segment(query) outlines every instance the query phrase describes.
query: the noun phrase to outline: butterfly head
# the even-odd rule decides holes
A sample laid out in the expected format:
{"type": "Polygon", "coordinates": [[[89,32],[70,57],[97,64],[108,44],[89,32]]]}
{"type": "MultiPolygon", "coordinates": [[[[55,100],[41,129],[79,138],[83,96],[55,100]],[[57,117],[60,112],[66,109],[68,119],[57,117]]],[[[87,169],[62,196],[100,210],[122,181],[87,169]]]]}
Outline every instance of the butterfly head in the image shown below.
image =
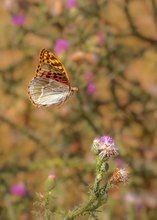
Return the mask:
{"type": "Polygon", "coordinates": [[[71,87],[71,94],[73,94],[73,93],[78,91],[78,88],[76,87],[71,87]]]}

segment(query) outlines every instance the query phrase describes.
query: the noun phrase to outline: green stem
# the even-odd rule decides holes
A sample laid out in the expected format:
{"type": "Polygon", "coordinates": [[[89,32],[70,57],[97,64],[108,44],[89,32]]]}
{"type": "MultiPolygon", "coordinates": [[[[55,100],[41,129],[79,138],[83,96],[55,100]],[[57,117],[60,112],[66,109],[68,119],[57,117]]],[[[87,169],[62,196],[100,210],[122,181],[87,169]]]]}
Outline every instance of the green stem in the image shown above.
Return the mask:
{"type": "Polygon", "coordinates": [[[96,162],[96,176],[92,189],[90,197],[88,201],[76,209],[70,212],[65,216],[64,220],[73,220],[77,217],[84,214],[84,215],[89,213],[90,212],[94,211],[101,206],[103,201],[102,199],[104,196],[106,192],[105,189],[102,194],[102,189],[100,187],[100,183],[104,175],[104,171],[101,170],[101,167],[104,162],[105,161],[98,156],[97,155],[96,162]]]}
{"type": "Polygon", "coordinates": [[[103,161],[103,159],[102,161],[98,155],[96,158],[96,176],[95,181],[93,187],[94,192],[97,192],[101,181],[102,179],[103,173],[100,169],[102,165],[103,161]]]}
{"type": "Polygon", "coordinates": [[[65,220],[72,220],[76,218],[78,216],[79,216],[88,211],[90,211],[90,209],[91,205],[95,202],[96,198],[97,197],[92,197],[89,201],[81,206],[75,210],[69,213],[64,219],[65,220]]]}

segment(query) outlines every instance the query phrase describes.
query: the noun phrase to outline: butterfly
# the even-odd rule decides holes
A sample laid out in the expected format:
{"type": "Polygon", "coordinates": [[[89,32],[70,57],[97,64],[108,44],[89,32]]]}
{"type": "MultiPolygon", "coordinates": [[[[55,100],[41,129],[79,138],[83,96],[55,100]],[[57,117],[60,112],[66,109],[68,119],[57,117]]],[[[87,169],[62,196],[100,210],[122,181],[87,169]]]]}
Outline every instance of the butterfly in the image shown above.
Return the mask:
{"type": "Polygon", "coordinates": [[[66,101],[72,93],[79,90],[75,87],[71,87],[69,80],[69,77],[63,65],[60,61],[52,51],[46,49],[42,49],[40,53],[39,64],[37,68],[35,77],[30,81],[28,88],[28,92],[30,99],[35,106],[37,107],[55,105],[59,105],[66,101]]]}

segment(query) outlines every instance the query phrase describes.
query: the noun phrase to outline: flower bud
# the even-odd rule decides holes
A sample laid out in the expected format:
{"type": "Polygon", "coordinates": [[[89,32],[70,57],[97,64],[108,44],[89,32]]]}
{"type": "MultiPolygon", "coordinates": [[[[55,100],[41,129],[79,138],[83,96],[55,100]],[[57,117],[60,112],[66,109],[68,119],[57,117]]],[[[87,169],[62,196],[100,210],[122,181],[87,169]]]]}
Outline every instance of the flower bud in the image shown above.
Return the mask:
{"type": "Polygon", "coordinates": [[[107,172],[109,169],[109,164],[105,162],[104,164],[103,162],[100,168],[100,171],[105,172],[107,172]]]}
{"type": "Polygon", "coordinates": [[[45,183],[45,190],[48,192],[52,190],[54,188],[55,184],[56,175],[54,173],[50,173],[52,174],[49,174],[47,179],[45,183]]]}

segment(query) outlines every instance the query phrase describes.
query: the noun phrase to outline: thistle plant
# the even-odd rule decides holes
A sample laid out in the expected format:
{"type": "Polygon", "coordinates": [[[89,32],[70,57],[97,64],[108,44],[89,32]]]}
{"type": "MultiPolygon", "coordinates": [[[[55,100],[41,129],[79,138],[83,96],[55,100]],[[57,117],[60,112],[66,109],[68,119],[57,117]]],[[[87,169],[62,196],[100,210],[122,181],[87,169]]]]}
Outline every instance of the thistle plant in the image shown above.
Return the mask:
{"type": "MultiPolygon", "coordinates": [[[[86,216],[92,219],[97,219],[97,213],[100,207],[104,205],[107,201],[109,190],[120,183],[126,183],[128,179],[128,171],[124,168],[120,169],[119,167],[115,169],[109,178],[108,175],[110,159],[114,157],[118,156],[119,152],[112,138],[108,136],[102,136],[104,137],[95,138],[92,145],[91,149],[92,153],[96,156],[96,162],[95,179],[93,184],[89,188],[89,197],[87,201],[67,213],[62,214],[62,219],[67,220],[74,220],[81,216],[86,216]]],[[[53,219],[55,211],[50,209],[52,201],[52,197],[55,184],[54,183],[54,179],[55,179],[54,175],[50,175],[46,182],[46,191],[45,195],[40,195],[43,211],[43,215],[45,220],[53,219]]]]}
{"type": "Polygon", "coordinates": [[[49,173],[47,180],[45,182],[45,190],[44,194],[40,193],[37,193],[38,200],[34,205],[39,208],[40,211],[33,211],[34,214],[38,217],[43,217],[43,219],[48,220],[54,219],[55,210],[54,201],[53,191],[56,183],[56,175],[52,173],[50,175],[49,173]]]}

